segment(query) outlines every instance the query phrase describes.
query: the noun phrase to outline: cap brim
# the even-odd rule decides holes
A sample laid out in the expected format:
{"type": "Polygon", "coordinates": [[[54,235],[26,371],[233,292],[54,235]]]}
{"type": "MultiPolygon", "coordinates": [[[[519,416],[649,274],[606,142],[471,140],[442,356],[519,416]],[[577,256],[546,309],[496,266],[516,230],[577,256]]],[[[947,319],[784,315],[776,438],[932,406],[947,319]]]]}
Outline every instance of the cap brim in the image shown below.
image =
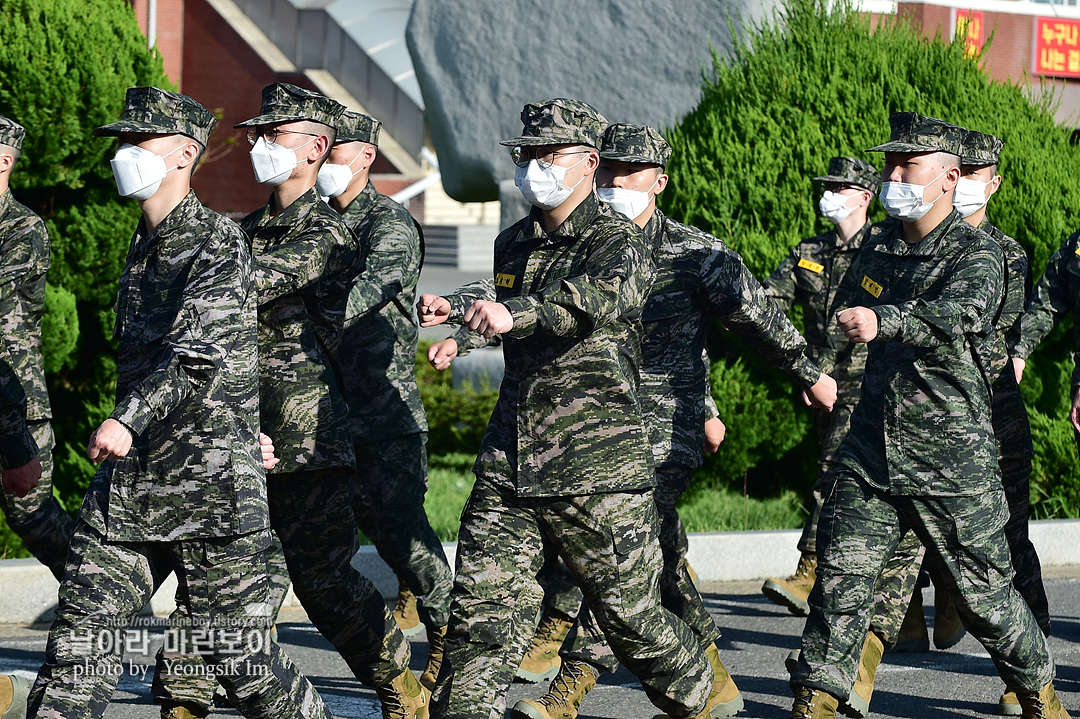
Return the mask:
{"type": "Polygon", "coordinates": [[[528,136],[514,138],[500,141],[499,145],[512,147],[519,146],[567,145],[583,145],[591,147],[596,147],[588,142],[563,138],[562,139],[528,136]]]}
{"type": "Polygon", "coordinates": [[[848,178],[837,176],[826,175],[812,178],[812,181],[824,183],[834,183],[859,187],[867,190],[871,190],[873,188],[864,183],[858,182],[848,178]]]}
{"type": "Polygon", "coordinates": [[[233,126],[235,128],[253,127],[288,122],[293,122],[306,120],[317,121],[312,118],[296,115],[272,114],[265,114],[245,121],[233,126]]]}
{"type": "Polygon", "coordinates": [[[108,124],[97,128],[92,131],[92,135],[97,137],[106,136],[115,136],[127,133],[160,134],[164,135],[169,134],[186,134],[180,132],[174,128],[166,128],[149,123],[123,120],[108,124]]]}
{"type": "Polygon", "coordinates": [[[879,152],[918,153],[949,152],[940,148],[900,142],[889,142],[866,150],[866,152],[879,152]]]}
{"type": "Polygon", "coordinates": [[[999,164],[999,158],[991,160],[984,158],[966,157],[961,155],[961,164],[971,166],[982,167],[999,164]]]}
{"type": "Polygon", "coordinates": [[[599,156],[603,159],[638,164],[646,164],[656,166],[663,167],[664,163],[659,162],[654,158],[647,157],[642,155],[623,153],[611,151],[600,151],[599,156]]]}

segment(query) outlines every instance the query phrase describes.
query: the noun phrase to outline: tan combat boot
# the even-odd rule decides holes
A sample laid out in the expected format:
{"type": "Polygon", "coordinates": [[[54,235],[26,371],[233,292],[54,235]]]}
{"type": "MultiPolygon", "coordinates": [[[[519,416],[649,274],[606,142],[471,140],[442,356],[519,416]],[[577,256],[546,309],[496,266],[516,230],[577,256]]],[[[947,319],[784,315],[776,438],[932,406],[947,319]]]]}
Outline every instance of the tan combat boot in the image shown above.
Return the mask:
{"type": "Polygon", "coordinates": [[[204,719],[208,716],[210,712],[199,708],[192,709],[188,706],[178,705],[163,705],[161,709],[161,719],[204,719]]]}
{"type": "Polygon", "coordinates": [[[26,715],[29,686],[28,682],[21,677],[14,675],[0,675],[0,719],[20,719],[26,715]]]}
{"type": "Polygon", "coordinates": [[[847,699],[840,702],[839,710],[847,716],[861,718],[867,716],[874,687],[876,672],[884,652],[884,645],[880,638],[872,631],[868,631],[860,657],[857,675],[854,685],[847,699]]]}
{"type": "Polygon", "coordinates": [[[404,636],[411,637],[419,634],[424,628],[418,615],[416,597],[406,585],[399,580],[399,593],[392,614],[404,636]]]}
{"type": "Polygon", "coordinates": [[[998,709],[998,714],[1004,716],[1022,716],[1022,711],[1019,700],[1015,691],[1010,690],[1007,688],[999,700],[998,709]]]}
{"type": "Polygon", "coordinates": [[[433,630],[429,630],[427,634],[429,646],[427,664],[418,681],[429,691],[433,689],[443,662],[447,627],[444,626],[433,630]]]}
{"type": "Polygon", "coordinates": [[[704,711],[699,715],[703,717],[727,717],[734,716],[744,708],[744,702],[741,693],[720,659],[717,647],[714,642],[704,651],[713,671],[713,684],[704,711]]]}
{"type": "Polygon", "coordinates": [[[885,652],[888,653],[920,653],[929,651],[929,638],[923,611],[922,591],[916,588],[898,634],[896,643],[885,652]]]}
{"type": "Polygon", "coordinates": [[[1048,683],[1037,692],[1032,692],[1020,690],[1016,690],[1016,695],[1022,710],[1021,716],[1025,719],[1069,719],[1069,715],[1062,706],[1060,701],[1055,692],[1052,681],[1048,683]]]}
{"type": "Polygon", "coordinates": [[[762,585],[762,593],[773,602],[785,607],[793,614],[800,616],[806,616],[809,612],[807,599],[816,581],[816,570],[817,562],[816,555],[810,554],[802,554],[796,572],[786,579],[770,578],[762,585]]]}
{"type": "Polygon", "coordinates": [[[552,678],[558,673],[561,662],[559,652],[573,624],[573,620],[554,610],[545,610],[531,643],[516,673],[518,679],[533,683],[552,678]]]}
{"type": "Polygon", "coordinates": [[[953,598],[947,592],[935,590],[935,618],[933,632],[933,640],[935,648],[944,650],[950,648],[960,642],[966,633],[965,629],[957,611],[953,598]]]}
{"type": "Polygon", "coordinates": [[[394,679],[390,683],[374,687],[376,693],[381,702],[383,719],[427,719],[430,701],[430,693],[417,680],[410,670],[406,669],[403,673],[394,679]]]}
{"type": "Polygon", "coordinates": [[[536,700],[522,700],[517,702],[511,712],[511,719],[576,719],[581,704],[586,694],[596,686],[597,676],[592,667],[586,663],[574,660],[569,660],[561,665],[546,694],[536,700]]]}
{"type": "Polygon", "coordinates": [[[795,698],[790,719],[835,719],[839,704],[839,700],[827,692],[817,689],[801,686],[794,686],[795,698]]]}

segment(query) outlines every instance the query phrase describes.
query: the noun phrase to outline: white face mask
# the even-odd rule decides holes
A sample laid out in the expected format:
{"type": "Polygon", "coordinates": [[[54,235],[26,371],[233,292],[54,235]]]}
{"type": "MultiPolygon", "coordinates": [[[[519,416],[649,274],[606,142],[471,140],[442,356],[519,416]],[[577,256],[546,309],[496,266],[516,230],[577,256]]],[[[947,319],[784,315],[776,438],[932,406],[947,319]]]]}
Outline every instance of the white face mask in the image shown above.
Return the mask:
{"type": "Polygon", "coordinates": [[[899,182],[883,182],[879,194],[879,198],[885,210],[891,217],[907,222],[913,222],[922,218],[944,194],[944,190],[932,201],[924,201],[925,189],[949,171],[946,169],[931,181],[923,185],[899,182]]]}
{"type": "Polygon", "coordinates": [[[317,181],[317,191],[321,196],[336,197],[342,194],[348,187],[354,177],[364,169],[351,172],[351,166],[360,157],[360,153],[349,163],[344,165],[338,164],[324,163],[318,174],[317,181]]]}
{"type": "Polygon", "coordinates": [[[143,201],[153,196],[168,172],[176,168],[166,169],[164,158],[183,148],[184,144],[163,156],[129,143],[122,143],[111,161],[111,165],[118,191],[121,196],[143,201]]]}
{"type": "Polygon", "coordinates": [[[254,171],[255,177],[258,183],[278,186],[287,180],[298,163],[295,152],[318,138],[313,138],[294,149],[267,141],[264,137],[260,136],[250,151],[250,156],[254,171]]]}
{"type": "Polygon", "coordinates": [[[819,202],[819,210],[822,216],[830,221],[834,224],[838,224],[844,221],[854,211],[855,207],[847,207],[845,203],[853,197],[857,197],[857,195],[849,196],[836,192],[825,190],[819,202]]]}
{"type": "Polygon", "coordinates": [[[582,159],[567,168],[553,164],[546,169],[541,168],[536,159],[531,160],[525,168],[518,167],[515,174],[515,184],[527,202],[543,210],[552,210],[564,202],[584,179],[584,175],[573,187],[564,187],[563,182],[567,171],[587,160],[590,153],[586,153],[582,159]]]}
{"type": "Polygon", "coordinates": [[[616,211],[633,220],[640,216],[647,209],[652,198],[651,191],[656,184],[656,180],[646,192],[613,187],[597,188],[597,195],[599,200],[609,205],[616,211]]]}
{"type": "Polygon", "coordinates": [[[989,183],[965,178],[960,178],[954,191],[953,199],[954,207],[962,217],[967,217],[976,212],[987,203],[986,189],[989,183]]]}

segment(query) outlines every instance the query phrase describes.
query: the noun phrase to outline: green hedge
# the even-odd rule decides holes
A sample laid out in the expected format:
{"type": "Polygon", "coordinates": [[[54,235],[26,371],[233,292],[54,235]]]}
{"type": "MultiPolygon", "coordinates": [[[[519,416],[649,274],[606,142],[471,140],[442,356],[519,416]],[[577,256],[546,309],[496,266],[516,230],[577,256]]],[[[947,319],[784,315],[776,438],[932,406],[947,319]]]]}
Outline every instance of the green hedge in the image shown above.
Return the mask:
{"type": "MultiPolygon", "coordinates": [[[[712,69],[704,78],[699,106],[666,133],[675,151],[667,169],[673,180],[659,201],[666,213],[711,232],[738,250],[756,276],[768,276],[793,244],[828,227],[816,212],[818,193],[810,178],[823,173],[831,156],[852,154],[880,167],[882,155],[863,151],[888,138],[890,111],[917,111],[1002,137],[1006,143],[1000,166],[1004,183],[989,205],[989,219],[1021,242],[1032,257],[1036,277],[1050,256],[1078,224],[1074,211],[1080,204],[1080,156],[1069,128],[1055,124],[1052,100],[1031,100],[1027,88],[989,80],[978,58],[965,58],[963,43],[925,38],[903,18],[884,19],[876,30],[848,6],[828,0],[786,0],[781,13],[744,33],[729,61],[715,56],[712,69]]],[[[713,370],[717,399],[735,412],[724,417],[732,435],[709,465],[705,476],[726,484],[746,470],[750,487],[806,489],[813,480],[813,464],[804,460],[816,452],[806,413],[785,379],[747,370],[761,363],[755,354],[738,365],[739,346],[719,330],[713,370]],[[770,406],[767,412],[752,402],[724,399],[734,390],[739,397],[760,397],[770,406]],[[769,462],[793,446],[783,463],[769,462]],[[792,473],[790,463],[798,462],[804,471],[792,473]]],[[[1033,354],[1023,385],[1031,413],[1036,449],[1033,496],[1037,516],[1076,516],[1080,470],[1066,421],[1069,362],[1062,331],[1033,354]]],[[[878,202],[873,203],[872,220],[885,218],[878,202]]]]}

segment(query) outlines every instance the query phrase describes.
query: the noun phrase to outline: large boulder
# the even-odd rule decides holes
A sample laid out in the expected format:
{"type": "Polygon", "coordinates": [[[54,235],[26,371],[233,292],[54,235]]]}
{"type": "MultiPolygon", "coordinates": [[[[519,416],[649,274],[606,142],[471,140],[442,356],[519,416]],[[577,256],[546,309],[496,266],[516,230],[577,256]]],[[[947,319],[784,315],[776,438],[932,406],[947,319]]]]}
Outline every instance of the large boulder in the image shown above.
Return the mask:
{"type": "Polygon", "coordinates": [[[443,187],[457,201],[489,201],[499,199],[498,181],[513,177],[514,167],[499,140],[520,134],[519,113],[525,102],[570,96],[591,103],[612,122],[646,123],[665,129],[696,106],[700,96],[702,70],[712,67],[711,47],[724,55],[732,48],[728,20],[756,21],[772,10],[775,0],[680,0],[669,2],[630,0],[416,0],[405,34],[424,100],[427,123],[439,159],[443,187]]]}

